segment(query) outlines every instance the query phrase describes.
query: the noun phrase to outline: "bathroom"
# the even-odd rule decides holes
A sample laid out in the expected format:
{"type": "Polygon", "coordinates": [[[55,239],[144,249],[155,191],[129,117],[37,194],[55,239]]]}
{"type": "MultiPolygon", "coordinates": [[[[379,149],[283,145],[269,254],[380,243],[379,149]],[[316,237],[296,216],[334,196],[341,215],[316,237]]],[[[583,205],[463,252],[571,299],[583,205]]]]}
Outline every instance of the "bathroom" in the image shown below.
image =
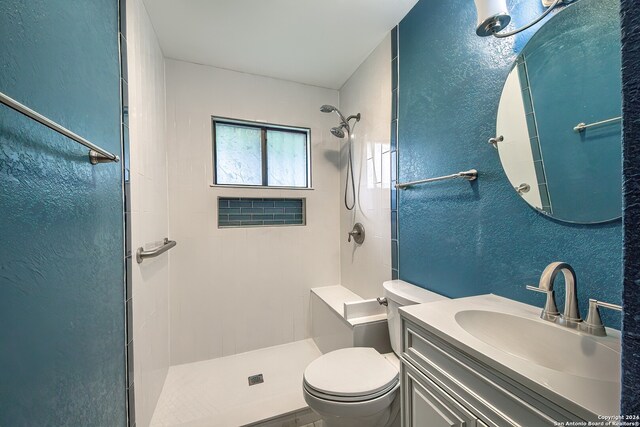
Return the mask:
{"type": "Polygon", "coordinates": [[[265,427],[638,425],[640,365],[640,131],[640,4],[633,0],[351,0],[347,1],[169,0],[0,1],[0,201],[0,426],[260,426],[265,427]]]}

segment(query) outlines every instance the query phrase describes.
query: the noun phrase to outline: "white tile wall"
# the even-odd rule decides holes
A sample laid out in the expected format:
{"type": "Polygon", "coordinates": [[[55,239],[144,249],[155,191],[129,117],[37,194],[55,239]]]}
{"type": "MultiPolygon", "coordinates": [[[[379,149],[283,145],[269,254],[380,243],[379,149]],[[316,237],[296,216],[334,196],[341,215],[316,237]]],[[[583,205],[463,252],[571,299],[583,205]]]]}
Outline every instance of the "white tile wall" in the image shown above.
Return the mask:
{"type": "MultiPolygon", "coordinates": [[[[349,212],[341,205],[340,243],[341,251],[341,284],[366,299],[381,296],[383,282],[391,278],[390,227],[390,155],[391,89],[391,42],[389,34],[361,65],[340,90],[340,104],[342,112],[346,115],[361,113],[363,118],[355,127],[354,152],[354,166],[356,191],[359,195],[356,208],[349,212]],[[347,241],[347,234],[356,222],[362,222],[366,231],[366,240],[361,247],[347,241]]],[[[344,149],[341,161],[341,198],[344,198],[344,181],[346,177],[346,152],[344,149]]]]}
{"type": "Polygon", "coordinates": [[[338,91],[166,59],[170,234],[179,244],[172,252],[170,273],[171,363],[178,364],[214,358],[303,339],[309,336],[308,312],[310,288],[339,284],[340,245],[339,240],[340,153],[338,141],[329,134],[330,128],[336,125],[336,116],[319,112],[321,104],[338,104],[338,91]],[[211,115],[311,128],[312,148],[313,190],[236,189],[213,187],[211,115]],[[217,229],[217,196],[244,197],[306,197],[307,226],[240,229],[217,229]]]}
{"type": "MultiPolygon", "coordinates": [[[[168,199],[165,116],[165,75],[164,58],[142,0],[127,0],[127,28],[128,44],[130,123],[132,225],[132,248],[151,244],[170,236],[168,222],[168,199]]],[[[169,368],[169,254],[137,264],[133,261],[133,304],[134,370],[137,425],[145,426],[149,425],[169,368]]]]}

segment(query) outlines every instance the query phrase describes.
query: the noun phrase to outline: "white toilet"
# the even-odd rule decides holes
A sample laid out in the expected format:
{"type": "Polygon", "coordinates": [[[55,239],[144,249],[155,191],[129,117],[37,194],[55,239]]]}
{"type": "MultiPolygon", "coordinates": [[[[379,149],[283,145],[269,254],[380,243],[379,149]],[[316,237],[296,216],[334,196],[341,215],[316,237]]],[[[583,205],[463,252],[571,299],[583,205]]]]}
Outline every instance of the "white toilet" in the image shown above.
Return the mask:
{"type": "Polygon", "coordinates": [[[399,373],[401,345],[401,327],[398,308],[402,306],[437,301],[447,298],[400,280],[393,280],[383,283],[384,295],[388,303],[387,310],[389,333],[394,353],[382,355],[372,348],[366,347],[345,348],[329,352],[310,363],[304,372],[303,387],[304,398],[310,408],[321,416],[326,427],[388,427],[400,425],[399,408],[399,390],[400,384],[399,373]]]}

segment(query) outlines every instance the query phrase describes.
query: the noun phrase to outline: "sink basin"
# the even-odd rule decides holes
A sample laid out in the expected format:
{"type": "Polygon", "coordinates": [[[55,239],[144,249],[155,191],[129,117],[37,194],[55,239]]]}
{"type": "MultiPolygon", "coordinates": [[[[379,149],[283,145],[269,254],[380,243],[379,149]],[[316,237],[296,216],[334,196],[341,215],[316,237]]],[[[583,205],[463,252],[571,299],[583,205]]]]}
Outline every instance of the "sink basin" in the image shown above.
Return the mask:
{"type": "Polygon", "coordinates": [[[608,347],[588,336],[542,320],[526,318],[511,314],[484,310],[466,310],[455,313],[455,319],[459,326],[472,336],[501,351],[541,366],[567,374],[597,380],[614,382],[619,381],[620,371],[620,352],[608,347]]]}

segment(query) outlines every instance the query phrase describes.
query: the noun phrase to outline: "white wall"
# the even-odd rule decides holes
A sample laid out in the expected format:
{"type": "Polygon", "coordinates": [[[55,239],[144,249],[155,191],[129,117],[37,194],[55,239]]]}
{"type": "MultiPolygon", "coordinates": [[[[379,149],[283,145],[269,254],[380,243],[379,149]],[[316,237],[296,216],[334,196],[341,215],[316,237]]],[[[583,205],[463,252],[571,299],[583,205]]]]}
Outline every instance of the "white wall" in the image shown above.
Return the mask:
{"type": "Polygon", "coordinates": [[[535,136],[529,134],[523,96],[523,92],[518,71],[514,68],[507,78],[505,84],[498,109],[496,126],[497,134],[504,137],[504,141],[498,144],[498,151],[503,168],[512,186],[516,188],[523,184],[529,184],[530,190],[519,195],[528,203],[538,209],[542,209],[542,201],[538,184],[539,178],[536,172],[530,137],[535,136]]]}
{"type": "MultiPolygon", "coordinates": [[[[132,220],[132,249],[147,245],[170,236],[168,222],[168,201],[165,116],[165,80],[164,59],[142,0],[127,0],[127,30],[130,131],[132,220]]],[[[169,258],[168,254],[138,264],[133,260],[133,310],[134,370],[137,425],[148,426],[165,380],[169,365],[169,258]]]]}
{"type": "Polygon", "coordinates": [[[171,363],[177,364],[224,356],[301,339],[309,337],[308,310],[311,287],[339,284],[339,146],[328,130],[336,124],[336,116],[320,113],[321,104],[338,104],[337,91],[167,59],[167,105],[169,180],[170,234],[178,243],[171,255],[171,363]],[[291,190],[231,188],[212,187],[212,140],[211,115],[311,128],[312,150],[313,190],[291,190]],[[305,197],[307,201],[307,226],[217,229],[217,200],[219,196],[246,197],[305,197]]]}
{"type": "Polygon", "coordinates": [[[364,298],[372,298],[382,295],[382,283],[391,278],[390,191],[390,155],[391,87],[391,43],[389,34],[362,64],[343,86],[340,91],[340,109],[346,115],[361,113],[361,121],[355,126],[354,151],[354,170],[358,202],[354,211],[347,211],[343,205],[347,158],[345,148],[341,157],[340,245],[341,251],[341,284],[364,298]],[[347,242],[347,234],[356,222],[363,223],[366,233],[366,239],[362,246],[347,242]]]}

